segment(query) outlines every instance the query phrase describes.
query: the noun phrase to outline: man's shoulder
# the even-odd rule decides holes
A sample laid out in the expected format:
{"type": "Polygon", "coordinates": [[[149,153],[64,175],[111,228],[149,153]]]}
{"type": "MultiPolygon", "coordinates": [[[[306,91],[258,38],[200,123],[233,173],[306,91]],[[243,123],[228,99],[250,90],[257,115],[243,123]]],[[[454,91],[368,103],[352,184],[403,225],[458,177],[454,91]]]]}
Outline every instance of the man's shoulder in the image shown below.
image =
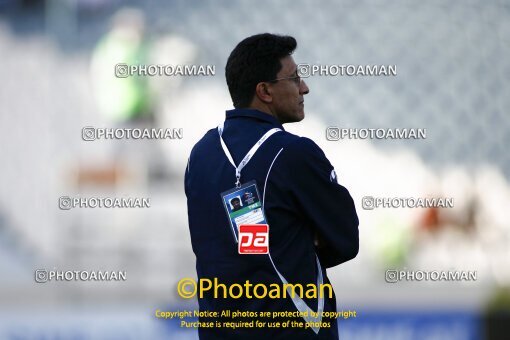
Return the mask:
{"type": "Polygon", "coordinates": [[[216,137],[217,140],[218,138],[218,129],[216,128],[212,128],[205,133],[195,144],[192,152],[196,150],[202,150],[210,148],[216,137]]]}
{"type": "Polygon", "coordinates": [[[325,155],[321,148],[311,139],[309,138],[296,135],[286,132],[284,137],[286,140],[284,147],[285,154],[290,158],[298,160],[306,158],[315,157],[325,157],[325,155]]]}
{"type": "MultiPolygon", "coordinates": [[[[324,153],[320,147],[312,140],[308,138],[293,134],[283,130],[278,133],[274,134],[271,138],[277,145],[285,150],[284,154],[296,160],[319,156],[320,157],[325,157],[324,153]]],[[[212,128],[206,132],[198,142],[194,146],[192,152],[210,152],[212,145],[219,145],[218,130],[217,128],[212,128]]]]}
{"type": "MultiPolygon", "coordinates": [[[[276,140],[276,143],[283,147],[288,147],[294,144],[299,148],[299,145],[303,143],[308,143],[304,140],[314,143],[310,139],[296,135],[283,130],[278,133],[273,135],[271,138],[272,140],[276,140]]],[[[193,149],[201,149],[210,147],[212,143],[213,144],[217,142],[219,143],[219,134],[217,127],[209,130],[196,142],[193,149]]]]}

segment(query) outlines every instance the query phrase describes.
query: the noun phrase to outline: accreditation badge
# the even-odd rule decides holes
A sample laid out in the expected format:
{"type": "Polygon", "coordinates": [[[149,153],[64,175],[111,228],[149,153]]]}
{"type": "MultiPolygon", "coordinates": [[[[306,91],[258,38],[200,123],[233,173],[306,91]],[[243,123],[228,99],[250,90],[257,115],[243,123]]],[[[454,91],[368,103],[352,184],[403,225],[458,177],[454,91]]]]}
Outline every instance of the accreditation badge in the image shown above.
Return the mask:
{"type": "Polygon", "coordinates": [[[267,222],[262,208],[262,204],[256,182],[257,181],[253,180],[238,187],[226,191],[220,194],[228,218],[230,223],[234,238],[238,243],[239,237],[239,229],[241,225],[246,225],[267,224],[267,222]]]}

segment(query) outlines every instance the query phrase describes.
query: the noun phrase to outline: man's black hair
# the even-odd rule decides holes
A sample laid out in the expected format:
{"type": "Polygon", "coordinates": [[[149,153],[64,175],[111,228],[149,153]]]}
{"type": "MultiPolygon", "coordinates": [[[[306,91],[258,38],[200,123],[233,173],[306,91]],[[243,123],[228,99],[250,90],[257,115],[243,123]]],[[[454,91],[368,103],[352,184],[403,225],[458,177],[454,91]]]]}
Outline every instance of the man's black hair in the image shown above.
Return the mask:
{"type": "Polygon", "coordinates": [[[230,202],[231,203],[234,201],[239,201],[240,203],[240,199],[237,197],[235,197],[231,199],[230,202]]]}
{"type": "Polygon", "coordinates": [[[248,37],[239,43],[230,54],[225,69],[226,80],[233,103],[235,108],[244,108],[249,107],[255,93],[256,86],[259,82],[268,81],[275,79],[282,66],[280,60],[285,57],[291,55],[297,46],[297,42],[293,37],[276,35],[268,33],[264,33],[248,37]]]}

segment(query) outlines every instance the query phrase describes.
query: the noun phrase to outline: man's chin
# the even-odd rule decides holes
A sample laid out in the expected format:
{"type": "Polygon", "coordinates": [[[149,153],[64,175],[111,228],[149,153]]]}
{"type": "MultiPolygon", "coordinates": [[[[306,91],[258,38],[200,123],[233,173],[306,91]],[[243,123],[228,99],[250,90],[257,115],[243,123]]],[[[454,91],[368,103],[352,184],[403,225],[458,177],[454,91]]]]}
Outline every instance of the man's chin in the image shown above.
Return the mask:
{"type": "Polygon", "coordinates": [[[305,113],[303,108],[301,111],[300,109],[300,111],[296,117],[297,118],[295,122],[299,122],[303,120],[305,117],[305,113]]]}

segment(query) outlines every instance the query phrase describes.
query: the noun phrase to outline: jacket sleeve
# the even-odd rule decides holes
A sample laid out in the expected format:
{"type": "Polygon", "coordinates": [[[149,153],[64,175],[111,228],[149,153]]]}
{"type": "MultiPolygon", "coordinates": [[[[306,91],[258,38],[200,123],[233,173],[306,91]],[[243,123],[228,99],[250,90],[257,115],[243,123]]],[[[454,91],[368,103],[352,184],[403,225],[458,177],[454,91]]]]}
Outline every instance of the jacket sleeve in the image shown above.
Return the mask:
{"type": "Polygon", "coordinates": [[[290,181],[290,190],[304,218],[308,220],[317,235],[316,251],[322,264],[326,267],[332,267],[355,258],[359,249],[358,219],[353,200],[346,188],[338,184],[334,169],[319,146],[309,139],[302,137],[285,147],[287,169],[290,181]]]}

